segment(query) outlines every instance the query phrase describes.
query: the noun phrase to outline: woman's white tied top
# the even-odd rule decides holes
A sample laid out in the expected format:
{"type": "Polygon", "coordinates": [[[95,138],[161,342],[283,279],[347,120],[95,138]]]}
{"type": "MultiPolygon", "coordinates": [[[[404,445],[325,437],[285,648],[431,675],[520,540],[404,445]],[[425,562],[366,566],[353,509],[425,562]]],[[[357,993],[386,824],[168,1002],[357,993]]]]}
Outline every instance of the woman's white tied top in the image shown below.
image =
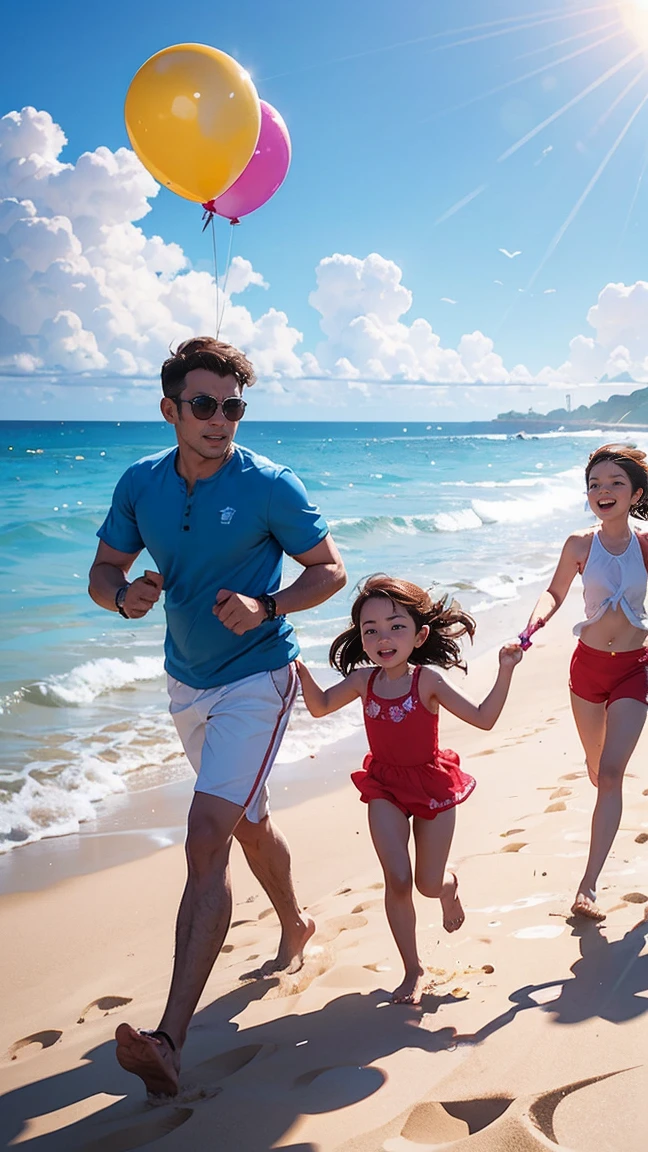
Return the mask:
{"type": "Polygon", "coordinates": [[[583,628],[600,620],[608,608],[621,608],[629,622],[635,627],[648,632],[648,618],[645,611],[648,576],[642,550],[637,535],[633,532],[629,543],[623,554],[613,555],[605,549],[597,532],[594,536],[587,561],[582,576],[586,619],[577,624],[572,631],[578,637],[583,628]]]}

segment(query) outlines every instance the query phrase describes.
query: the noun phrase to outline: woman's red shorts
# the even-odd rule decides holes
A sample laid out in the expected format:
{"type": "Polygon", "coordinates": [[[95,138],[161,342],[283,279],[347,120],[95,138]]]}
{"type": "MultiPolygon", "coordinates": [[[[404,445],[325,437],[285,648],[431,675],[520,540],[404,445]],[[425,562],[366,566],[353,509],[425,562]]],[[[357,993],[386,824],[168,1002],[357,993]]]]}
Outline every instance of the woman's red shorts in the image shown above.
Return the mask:
{"type": "Polygon", "coordinates": [[[594,649],[579,641],[570,664],[570,688],[575,695],[590,702],[610,704],[619,699],[634,699],[648,705],[648,648],[622,652],[611,652],[594,649]]]}

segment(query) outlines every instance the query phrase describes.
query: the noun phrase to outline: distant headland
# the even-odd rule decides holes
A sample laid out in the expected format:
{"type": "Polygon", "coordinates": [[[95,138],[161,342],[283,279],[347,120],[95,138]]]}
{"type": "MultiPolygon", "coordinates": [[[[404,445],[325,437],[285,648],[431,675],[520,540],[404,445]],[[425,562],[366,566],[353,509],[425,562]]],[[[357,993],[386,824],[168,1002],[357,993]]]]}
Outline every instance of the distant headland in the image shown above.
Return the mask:
{"type": "Polygon", "coordinates": [[[648,428],[648,387],[644,387],[626,395],[612,395],[606,400],[599,401],[589,406],[582,405],[575,409],[559,408],[545,414],[537,413],[531,409],[524,413],[513,411],[498,414],[497,421],[508,422],[520,422],[526,428],[551,425],[576,426],[580,428],[620,426],[627,428],[648,428]]]}

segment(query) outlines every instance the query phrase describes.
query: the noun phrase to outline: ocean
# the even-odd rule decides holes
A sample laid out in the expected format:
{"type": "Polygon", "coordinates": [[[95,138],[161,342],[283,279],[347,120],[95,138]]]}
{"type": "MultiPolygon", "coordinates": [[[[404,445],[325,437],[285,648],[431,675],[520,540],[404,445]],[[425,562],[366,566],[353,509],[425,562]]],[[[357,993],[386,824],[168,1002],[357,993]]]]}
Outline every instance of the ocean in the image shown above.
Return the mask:
{"type": "MultiPolygon", "coordinates": [[[[167,712],[163,670],[164,613],[160,604],[141,622],[128,622],[95,606],[87,595],[87,575],[96,547],[96,531],[104,518],[116,480],[132,461],[173,444],[172,429],[163,423],[65,423],[0,422],[0,608],[3,623],[0,656],[0,853],[45,837],[71,834],[96,817],[106,797],[154,787],[191,774],[167,712]]],[[[520,427],[495,424],[246,423],[239,430],[240,443],[296,470],[324,513],[346,562],[350,583],[333,601],[294,618],[303,656],[325,683],[331,680],[326,657],[331,638],[346,624],[355,583],[374,571],[386,571],[454,596],[477,617],[479,646],[501,642],[503,623],[522,629],[529,606],[552,570],[567,532],[592,521],[584,505],[583,468],[590,450],[606,439],[605,433],[562,431],[519,437],[520,427]]],[[[362,721],[355,708],[320,721],[311,720],[299,702],[280,755],[280,763],[295,763],[350,734],[362,721]]],[[[152,563],[143,555],[133,574],[152,563]]],[[[296,568],[289,560],[284,578],[296,568]]]]}

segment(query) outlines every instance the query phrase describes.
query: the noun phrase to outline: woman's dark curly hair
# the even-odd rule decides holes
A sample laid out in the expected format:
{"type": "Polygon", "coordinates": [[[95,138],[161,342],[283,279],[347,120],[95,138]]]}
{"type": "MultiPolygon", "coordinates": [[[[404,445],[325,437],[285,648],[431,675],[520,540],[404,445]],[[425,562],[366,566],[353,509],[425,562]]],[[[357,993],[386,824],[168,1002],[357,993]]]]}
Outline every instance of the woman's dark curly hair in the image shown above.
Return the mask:
{"type": "Polygon", "coordinates": [[[361,610],[372,598],[383,598],[405,610],[413,620],[418,632],[425,624],[431,629],[423,645],[414,649],[409,659],[414,664],[439,666],[446,669],[453,667],[466,668],[458,641],[466,634],[472,639],[476,626],[474,619],[460,608],[459,603],[443,600],[433,601],[428,592],[412,583],[382,574],[376,574],[369,577],[359,591],[351,610],[351,625],[333,641],[329,654],[330,665],[346,676],[358,666],[372,663],[363,648],[360,623],[361,610]]]}
{"type": "Polygon", "coordinates": [[[608,444],[599,448],[590,456],[585,471],[586,481],[589,489],[590,473],[596,465],[605,462],[610,462],[619,466],[628,476],[634,492],[642,489],[642,495],[631,508],[631,516],[648,521],[648,461],[645,453],[632,445],[618,444],[608,444]]]}

